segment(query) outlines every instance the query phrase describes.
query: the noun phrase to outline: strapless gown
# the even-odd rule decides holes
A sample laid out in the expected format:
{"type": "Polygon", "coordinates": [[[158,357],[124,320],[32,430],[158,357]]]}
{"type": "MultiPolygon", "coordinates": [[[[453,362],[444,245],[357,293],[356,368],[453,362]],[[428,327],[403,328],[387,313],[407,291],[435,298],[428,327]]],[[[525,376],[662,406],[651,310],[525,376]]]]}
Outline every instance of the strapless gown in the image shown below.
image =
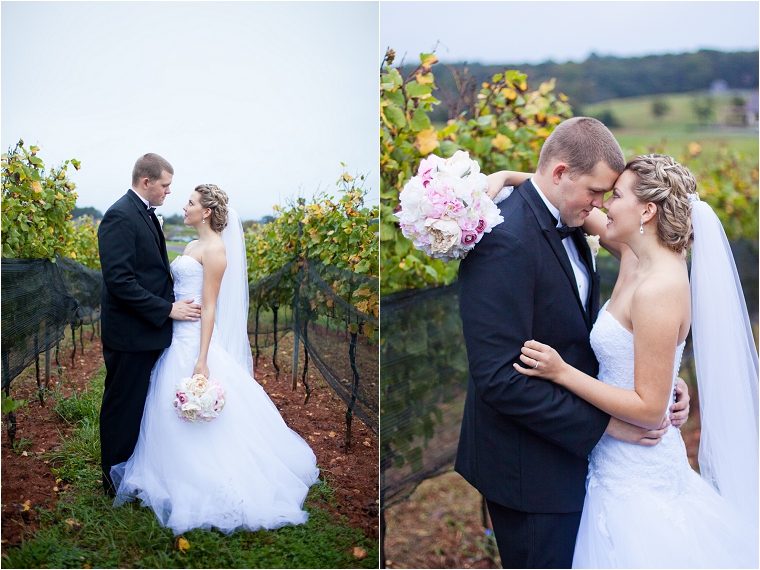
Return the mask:
{"type": "MultiPolygon", "coordinates": [[[[220,380],[226,391],[226,405],[217,418],[207,423],[188,423],[177,417],[173,404],[176,384],[181,378],[191,376],[200,351],[200,322],[184,322],[174,321],[172,345],[162,353],[153,369],[138,441],[134,452],[128,461],[111,468],[118,495],[115,503],[136,498],[154,511],[160,523],[178,534],[194,528],[216,528],[226,533],[241,529],[253,530],[306,522],[309,513],[301,509],[309,488],[319,477],[315,456],[306,442],[286,425],[274,404],[249,372],[232,359],[212,334],[207,361],[212,379],[220,380]]],[[[200,305],[202,296],[203,266],[192,257],[180,255],[172,264],[175,299],[193,299],[200,305]]]]}
{"type": "MultiPolygon", "coordinates": [[[[647,447],[625,443],[604,435],[591,453],[586,496],[573,561],[575,568],[758,568],[758,531],[756,523],[742,521],[739,515],[719,493],[690,467],[680,429],[670,427],[657,446],[647,447]]],[[[591,344],[600,365],[598,379],[608,384],[628,389],[634,389],[634,354],[633,335],[608,312],[604,305],[591,333],[591,344]]],[[[674,384],[684,348],[683,343],[678,347],[674,367],[674,384]]]]}

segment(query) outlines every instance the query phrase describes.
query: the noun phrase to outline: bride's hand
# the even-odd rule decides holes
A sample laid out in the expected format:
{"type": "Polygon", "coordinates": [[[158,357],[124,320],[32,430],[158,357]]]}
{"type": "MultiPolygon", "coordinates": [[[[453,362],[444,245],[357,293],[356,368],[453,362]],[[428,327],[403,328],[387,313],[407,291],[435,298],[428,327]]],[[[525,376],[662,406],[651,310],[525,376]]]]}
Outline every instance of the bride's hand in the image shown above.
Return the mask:
{"type": "Polygon", "coordinates": [[[555,382],[559,381],[567,365],[555,349],[547,345],[538,342],[534,340],[530,340],[525,343],[521,350],[520,360],[530,367],[525,369],[516,363],[513,365],[518,372],[528,376],[535,376],[550,380],[555,382]]]}
{"type": "Polygon", "coordinates": [[[193,375],[199,374],[203,375],[206,379],[210,379],[210,372],[209,368],[205,362],[198,361],[194,368],[193,375]]]}
{"type": "Polygon", "coordinates": [[[487,176],[488,188],[487,193],[490,199],[493,201],[498,194],[505,185],[507,176],[507,171],[498,171],[487,176]]]}

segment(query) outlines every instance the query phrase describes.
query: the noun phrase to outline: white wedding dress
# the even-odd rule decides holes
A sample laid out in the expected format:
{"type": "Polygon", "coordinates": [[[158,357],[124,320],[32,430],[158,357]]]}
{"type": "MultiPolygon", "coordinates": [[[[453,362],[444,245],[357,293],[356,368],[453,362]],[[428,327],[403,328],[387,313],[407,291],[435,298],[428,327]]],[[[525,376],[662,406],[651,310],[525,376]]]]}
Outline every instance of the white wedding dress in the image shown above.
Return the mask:
{"type": "MultiPolygon", "coordinates": [[[[670,427],[657,446],[647,447],[625,443],[604,435],[591,453],[586,496],[574,554],[573,568],[758,568],[758,530],[755,522],[748,521],[690,467],[679,429],[670,427]]],[[[604,305],[591,333],[591,343],[600,365],[598,379],[608,384],[628,389],[634,389],[634,336],[608,312],[604,305]]],[[[683,343],[678,347],[674,366],[674,384],[684,347],[683,343]]]]}
{"type": "MultiPolygon", "coordinates": [[[[274,404],[248,371],[222,345],[216,325],[211,338],[207,361],[212,379],[220,380],[226,391],[226,405],[217,418],[207,423],[189,423],[178,418],[173,405],[176,384],[181,378],[191,376],[199,354],[200,340],[200,322],[174,321],[172,345],[163,352],[153,369],[138,441],[134,453],[127,462],[113,467],[112,474],[117,491],[117,504],[136,496],[143,504],[152,508],[161,524],[172,529],[176,535],[194,528],[216,528],[226,533],[241,529],[277,528],[284,525],[305,523],[309,515],[301,508],[309,488],[319,478],[315,455],[306,442],[286,425],[274,404]]],[[[191,256],[179,256],[172,264],[175,299],[194,299],[200,305],[203,285],[203,266],[191,256]]]]}

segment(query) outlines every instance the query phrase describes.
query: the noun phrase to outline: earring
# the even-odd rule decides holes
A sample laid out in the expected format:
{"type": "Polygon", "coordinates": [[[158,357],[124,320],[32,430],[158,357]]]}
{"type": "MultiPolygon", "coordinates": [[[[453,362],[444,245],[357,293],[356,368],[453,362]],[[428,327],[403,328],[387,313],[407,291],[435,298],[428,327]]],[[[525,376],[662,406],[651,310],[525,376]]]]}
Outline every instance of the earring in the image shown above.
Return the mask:
{"type": "Polygon", "coordinates": [[[642,234],[644,233],[643,226],[644,221],[642,217],[640,224],[640,234],[642,234]]]}
{"type": "Polygon", "coordinates": [[[203,218],[202,221],[203,224],[205,224],[205,218],[203,218]]]}

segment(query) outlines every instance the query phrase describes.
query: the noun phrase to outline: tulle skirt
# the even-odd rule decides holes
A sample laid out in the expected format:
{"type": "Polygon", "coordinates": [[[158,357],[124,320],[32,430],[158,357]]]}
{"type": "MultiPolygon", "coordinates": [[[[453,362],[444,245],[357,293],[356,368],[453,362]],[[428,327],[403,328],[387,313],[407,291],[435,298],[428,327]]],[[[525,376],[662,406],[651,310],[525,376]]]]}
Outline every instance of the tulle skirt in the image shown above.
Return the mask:
{"type": "Polygon", "coordinates": [[[654,485],[649,488],[637,485],[634,492],[612,493],[602,485],[588,485],[573,561],[573,568],[758,568],[758,530],[755,523],[742,521],[740,514],[686,463],[677,474],[671,472],[675,493],[663,492],[662,486],[654,485]]]}
{"type": "Polygon", "coordinates": [[[192,334],[174,337],[172,345],[161,355],[153,370],[137,447],[129,460],[112,468],[112,475],[117,491],[116,505],[135,498],[154,511],[161,524],[179,534],[194,528],[216,528],[227,534],[238,529],[256,530],[306,522],[309,514],[301,509],[308,490],[318,478],[315,456],[305,441],[285,424],[277,409],[259,384],[212,339],[207,360],[212,378],[220,381],[226,390],[226,405],[217,418],[207,423],[189,423],[177,417],[174,407],[175,385],[181,378],[191,376],[198,354],[198,329],[194,327],[192,334]]]}

